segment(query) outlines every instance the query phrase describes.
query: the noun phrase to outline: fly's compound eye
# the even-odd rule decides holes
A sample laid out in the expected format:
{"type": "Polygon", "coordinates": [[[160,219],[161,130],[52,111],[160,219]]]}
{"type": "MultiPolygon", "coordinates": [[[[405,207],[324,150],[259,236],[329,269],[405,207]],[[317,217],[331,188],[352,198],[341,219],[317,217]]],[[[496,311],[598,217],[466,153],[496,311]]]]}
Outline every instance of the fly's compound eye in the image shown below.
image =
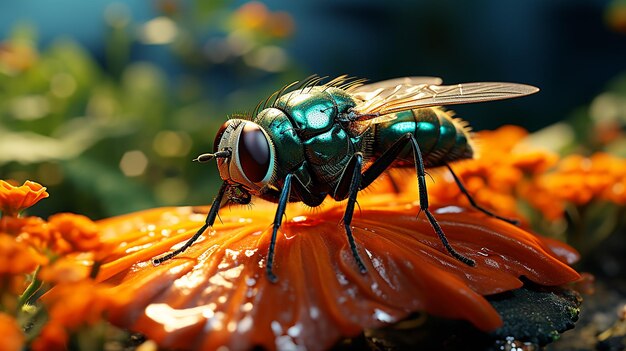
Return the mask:
{"type": "Polygon", "coordinates": [[[238,153],[242,171],[249,180],[255,183],[261,182],[266,176],[269,170],[271,158],[270,145],[264,133],[259,126],[248,122],[244,127],[239,138],[238,147],[238,153]]]}
{"type": "Polygon", "coordinates": [[[230,121],[227,121],[221,126],[217,133],[215,137],[214,142],[213,152],[217,152],[219,147],[219,144],[223,135],[225,131],[229,126],[230,125],[230,121]]]}

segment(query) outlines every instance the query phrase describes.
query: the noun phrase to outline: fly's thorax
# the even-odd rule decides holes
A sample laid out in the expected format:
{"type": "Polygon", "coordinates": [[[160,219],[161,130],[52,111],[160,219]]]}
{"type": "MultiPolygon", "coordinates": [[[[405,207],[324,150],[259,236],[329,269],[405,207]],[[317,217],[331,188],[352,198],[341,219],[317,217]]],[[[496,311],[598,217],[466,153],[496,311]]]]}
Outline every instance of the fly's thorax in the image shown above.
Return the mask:
{"type": "Polygon", "coordinates": [[[289,93],[277,100],[275,106],[284,112],[295,127],[301,142],[308,167],[318,189],[329,191],[340,177],[346,165],[354,153],[360,149],[362,135],[352,135],[349,128],[341,123],[339,116],[345,114],[356,104],[352,97],[342,89],[331,87],[321,86],[297,90],[289,93]]]}
{"type": "Polygon", "coordinates": [[[214,146],[215,151],[226,150],[230,152],[230,158],[217,158],[218,169],[222,179],[234,185],[242,186],[253,194],[258,195],[261,189],[267,185],[275,174],[275,148],[271,138],[263,128],[254,122],[240,119],[230,119],[222,126],[217,134],[214,146]]]}
{"type": "Polygon", "coordinates": [[[304,140],[328,131],[337,121],[338,115],[345,113],[356,104],[350,95],[341,89],[330,87],[312,87],[293,91],[282,96],[275,102],[274,107],[283,111],[297,130],[300,137],[304,140]]]}
{"type": "Polygon", "coordinates": [[[305,186],[310,185],[309,191],[326,191],[325,186],[333,182],[340,176],[344,166],[360,145],[361,137],[352,137],[337,120],[340,113],[344,113],[355,105],[353,99],[343,90],[331,87],[312,87],[291,92],[282,96],[269,108],[264,109],[254,118],[254,122],[262,126],[273,141],[276,150],[277,180],[274,185],[280,187],[280,181],[288,172],[296,174],[298,178],[305,186]]]}

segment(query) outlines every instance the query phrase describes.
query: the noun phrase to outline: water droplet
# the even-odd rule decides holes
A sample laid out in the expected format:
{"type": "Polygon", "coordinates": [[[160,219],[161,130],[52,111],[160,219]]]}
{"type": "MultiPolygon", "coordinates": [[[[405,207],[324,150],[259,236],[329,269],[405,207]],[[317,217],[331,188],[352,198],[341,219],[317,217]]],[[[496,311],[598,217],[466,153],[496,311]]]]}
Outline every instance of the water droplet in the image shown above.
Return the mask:
{"type": "Polygon", "coordinates": [[[395,318],[392,317],[392,316],[385,312],[379,309],[375,309],[374,314],[374,318],[382,322],[390,323],[395,322],[395,318]]]}
{"type": "Polygon", "coordinates": [[[283,332],[282,327],[278,321],[275,320],[271,322],[271,328],[275,336],[279,336],[283,334],[283,332]]]}
{"type": "Polygon", "coordinates": [[[292,222],[303,222],[307,220],[307,217],[305,216],[297,216],[291,219],[292,222]]]}

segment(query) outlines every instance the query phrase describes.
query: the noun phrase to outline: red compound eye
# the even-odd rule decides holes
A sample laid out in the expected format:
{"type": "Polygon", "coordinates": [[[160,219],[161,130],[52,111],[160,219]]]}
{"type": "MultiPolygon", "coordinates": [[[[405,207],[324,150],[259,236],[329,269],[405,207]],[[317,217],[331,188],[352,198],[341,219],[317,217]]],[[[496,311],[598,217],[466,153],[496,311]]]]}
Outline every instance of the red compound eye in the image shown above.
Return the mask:
{"type": "Polygon", "coordinates": [[[231,121],[227,121],[221,126],[217,133],[215,137],[214,142],[213,152],[217,152],[218,150],[219,144],[222,137],[227,127],[229,126],[230,122],[231,121]]]}
{"type": "Polygon", "coordinates": [[[253,182],[259,182],[263,180],[268,172],[270,161],[270,148],[269,143],[265,135],[258,125],[251,123],[247,123],[244,127],[239,138],[238,149],[239,158],[243,172],[248,179],[253,182]]]}

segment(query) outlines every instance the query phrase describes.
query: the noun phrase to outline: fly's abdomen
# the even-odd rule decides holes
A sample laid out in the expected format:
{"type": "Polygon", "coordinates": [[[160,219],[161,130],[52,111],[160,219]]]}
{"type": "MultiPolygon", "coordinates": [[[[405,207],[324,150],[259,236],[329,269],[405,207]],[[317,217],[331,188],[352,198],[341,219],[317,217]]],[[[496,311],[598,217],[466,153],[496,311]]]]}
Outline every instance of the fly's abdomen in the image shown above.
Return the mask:
{"type": "MultiPolygon", "coordinates": [[[[406,133],[413,133],[419,145],[423,158],[426,167],[437,167],[456,160],[471,158],[473,154],[468,127],[464,121],[452,117],[452,112],[436,107],[418,109],[397,113],[397,118],[393,120],[374,125],[372,129],[373,135],[373,140],[370,151],[373,157],[377,158],[395,142],[406,133]]],[[[413,165],[414,161],[411,149],[407,147],[398,159],[397,166],[406,166],[413,165]]]]}

